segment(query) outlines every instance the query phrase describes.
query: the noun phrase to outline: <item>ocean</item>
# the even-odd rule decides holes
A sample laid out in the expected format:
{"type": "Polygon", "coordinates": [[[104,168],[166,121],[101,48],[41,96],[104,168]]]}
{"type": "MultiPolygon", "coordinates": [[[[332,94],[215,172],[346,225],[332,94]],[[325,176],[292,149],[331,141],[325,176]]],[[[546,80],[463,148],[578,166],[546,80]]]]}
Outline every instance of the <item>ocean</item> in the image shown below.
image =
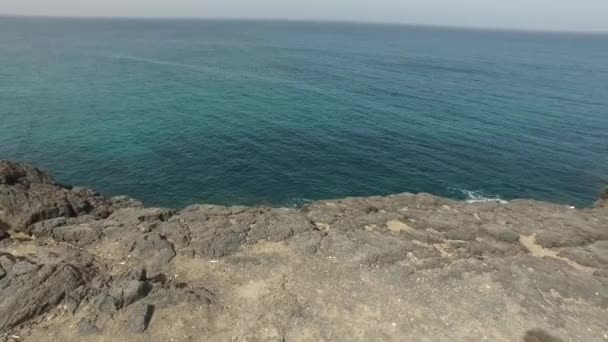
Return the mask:
{"type": "Polygon", "coordinates": [[[529,198],[579,206],[591,206],[608,178],[608,34],[495,31],[352,23],[204,20],[86,19],[0,17],[0,158],[28,162],[52,171],[61,182],[92,187],[107,195],[129,195],[149,205],[176,207],[197,203],[297,206],[312,200],[409,192],[422,192],[469,200],[529,198]]]}

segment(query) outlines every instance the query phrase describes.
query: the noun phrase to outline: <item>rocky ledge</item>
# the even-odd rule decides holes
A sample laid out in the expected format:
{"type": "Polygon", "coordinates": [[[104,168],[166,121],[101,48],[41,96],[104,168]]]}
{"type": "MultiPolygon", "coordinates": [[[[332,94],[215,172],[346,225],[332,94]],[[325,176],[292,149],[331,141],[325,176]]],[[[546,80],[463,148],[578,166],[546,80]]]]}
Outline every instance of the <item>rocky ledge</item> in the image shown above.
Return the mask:
{"type": "Polygon", "coordinates": [[[579,209],[528,200],[516,200],[509,203],[466,203],[423,194],[320,201],[298,209],[194,205],[179,211],[163,208],[144,208],[141,203],[125,198],[106,199],[93,191],[59,185],[49,175],[32,167],[0,160],[0,340],[23,341],[449,341],[608,341],[608,211],[601,202],[596,209],[579,209]]]}

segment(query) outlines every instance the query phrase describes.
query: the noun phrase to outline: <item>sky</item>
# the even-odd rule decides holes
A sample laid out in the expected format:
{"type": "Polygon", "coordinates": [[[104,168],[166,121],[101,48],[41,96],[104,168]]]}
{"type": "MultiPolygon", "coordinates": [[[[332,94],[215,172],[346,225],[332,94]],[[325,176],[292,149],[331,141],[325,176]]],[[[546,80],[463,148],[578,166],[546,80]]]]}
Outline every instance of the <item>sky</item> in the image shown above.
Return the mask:
{"type": "Polygon", "coordinates": [[[0,14],[59,16],[128,17],[178,17],[316,20],[361,21],[468,27],[477,27],[509,29],[596,31],[608,31],[608,0],[51,0],[0,0],[0,14]]]}

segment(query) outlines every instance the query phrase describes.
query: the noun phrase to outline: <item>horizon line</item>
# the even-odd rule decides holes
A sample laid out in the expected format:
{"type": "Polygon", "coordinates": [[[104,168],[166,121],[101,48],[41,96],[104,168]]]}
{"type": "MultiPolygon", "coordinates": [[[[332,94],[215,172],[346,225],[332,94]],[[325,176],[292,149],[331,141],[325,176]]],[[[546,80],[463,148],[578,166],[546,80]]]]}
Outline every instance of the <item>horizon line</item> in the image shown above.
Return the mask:
{"type": "Polygon", "coordinates": [[[358,20],[354,19],[324,19],[304,18],[300,19],[288,18],[279,18],[271,17],[267,18],[247,17],[220,17],[186,16],[120,16],[70,15],[42,15],[22,14],[0,13],[0,18],[4,17],[13,18],[67,19],[86,20],[169,20],[232,21],[249,21],[272,22],[330,23],[343,24],[361,24],[376,25],[397,26],[420,27],[443,29],[508,32],[551,33],[574,34],[598,34],[596,35],[608,34],[608,30],[549,29],[522,28],[502,27],[493,27],[470,25],[451,25],[420,23],[413,23],[390,21],[358,20]]]}

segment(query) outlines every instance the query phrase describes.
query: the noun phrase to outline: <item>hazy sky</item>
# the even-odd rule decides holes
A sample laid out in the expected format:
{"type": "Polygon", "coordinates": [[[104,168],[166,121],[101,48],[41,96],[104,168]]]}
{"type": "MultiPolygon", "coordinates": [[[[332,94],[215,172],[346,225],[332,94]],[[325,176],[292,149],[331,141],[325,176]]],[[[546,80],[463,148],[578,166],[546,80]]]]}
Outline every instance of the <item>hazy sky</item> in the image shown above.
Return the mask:
{"type": "Polygon", "coordinates": [[[608,0],[0,0],[0,13],[7,14],[68,16],[116,16],[139,17],[202,17],[225,18],[265,18],[343,20],[385,22],[502,28],[608,31],[608,0]]]}

